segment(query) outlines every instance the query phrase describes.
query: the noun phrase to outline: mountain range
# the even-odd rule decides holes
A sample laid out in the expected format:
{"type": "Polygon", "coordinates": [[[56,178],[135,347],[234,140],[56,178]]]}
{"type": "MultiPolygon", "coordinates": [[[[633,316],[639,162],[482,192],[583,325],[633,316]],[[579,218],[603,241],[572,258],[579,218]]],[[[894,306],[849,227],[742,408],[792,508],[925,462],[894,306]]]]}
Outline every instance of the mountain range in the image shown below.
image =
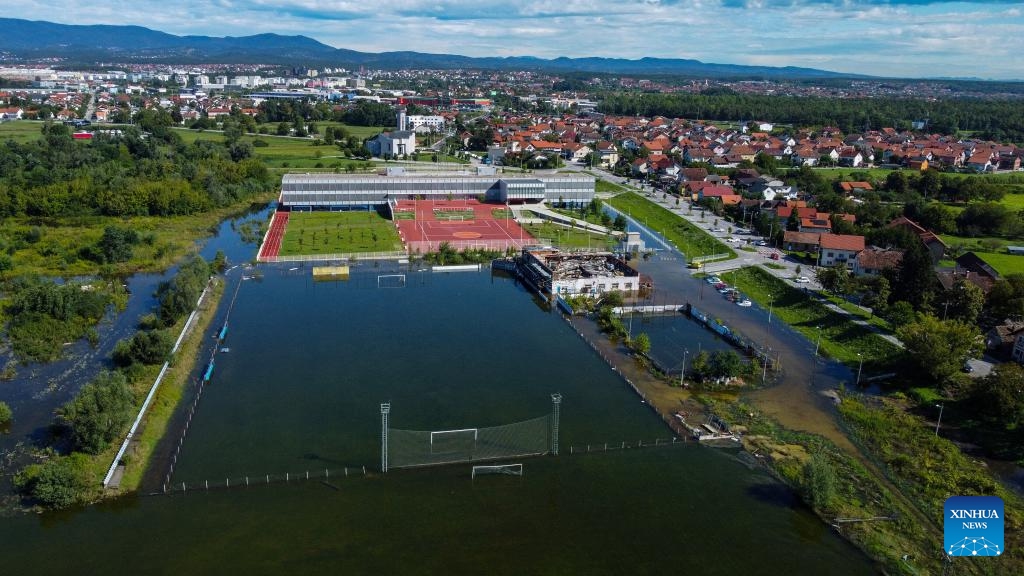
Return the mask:
{"type": "Polygon", "coordinates": [[[565,73],[572,72],[623,74],[669,74],[701,78],[708,77],[812,79],[850,77],[856,76],[809,68],[754,66],[706,63],[697,60],[652,58],[630,59],[592,57],[546,59],[526,56],[508,57],[472,57],[448,54],[433,54],[407,51],[372,53],[332,47],[308,37],[265,34],[238,37],[178,36],[137,26],[91,25],[72,25],[0,17],[0,52],[24,59],[61,58],[69,64],[94,64],[99,62],[208,63],[257,63],[294,66],[325,66],[355,68],[362,66],[373,69],[453,69],[530,70],[565,73]]]}

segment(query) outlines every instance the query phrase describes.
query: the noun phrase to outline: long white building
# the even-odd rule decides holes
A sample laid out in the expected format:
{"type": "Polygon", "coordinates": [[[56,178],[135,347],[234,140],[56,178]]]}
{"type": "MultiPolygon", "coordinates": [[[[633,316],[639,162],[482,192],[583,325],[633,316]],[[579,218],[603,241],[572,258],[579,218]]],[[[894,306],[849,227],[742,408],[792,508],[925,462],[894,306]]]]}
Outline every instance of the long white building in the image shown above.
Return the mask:
{"type": "Polygon", "coordinates": [[[394,200],[416,199],[483,198],[487,201],[505,203],[537,203],[545,201],[561,202],[578,205],[588,203],[594,198],[595,178],[588,176],[532,176],[441,174],[409,175],[348,175],[320,173],[316,174],[285,174],[282,181],[281,204],[294,209],[323,209],[385,205],[394,200]]]}

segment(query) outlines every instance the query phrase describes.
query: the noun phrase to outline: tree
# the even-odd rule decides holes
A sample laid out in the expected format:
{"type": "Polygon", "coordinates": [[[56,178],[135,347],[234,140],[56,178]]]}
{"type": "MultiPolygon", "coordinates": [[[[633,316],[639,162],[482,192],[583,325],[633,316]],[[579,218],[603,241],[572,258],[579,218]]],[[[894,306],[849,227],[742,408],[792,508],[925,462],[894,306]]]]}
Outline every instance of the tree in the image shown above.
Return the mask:
{"type": "Polygon", "coordinates": [[[12,418],[12,412],[8,405],[0,400],[0,427],[5,427],[11,422],[12,418]]]}
{"type": "Polygon", "coordinates": [[[908,188],[908,183],[906,175],[904,172],[898,170],[891,172],[887,175],[885,185],[886,189],[897,194],[902,194],[906,192],[908,188]]]}
{"type": "Polygon", "coordinates": [[[806,498],[809,504],[816,509],[823,511],[831,510],[836,491],[836,474],[826,455],[820,452],[815,451],[804,467],[803,485],[806,498]]]}
{"type": "Polygon", "coordinates": [[[838,264],[830,267],[819,268],[816,273],[816,278],[825,290],[838,295],[848,293],[852,286],[852,280],[847,267],[843,264],[838,264]]]}
{"type": "Polygon", "coordinates": [[[713,376],[719,378],[732,378],[738,376],[742,371],[743,367],[743,363],[738,354],[732,350],[719,350],[711,353],[710,364],[711,371],[713,376]]]}
{"type": "Polygon", "coordinates": [[[129,366],[136,363],[147,365],[161,364],[167,357],[172,347],[173,340],[170,334],[165,331],[154,330],[150,331],[141,331],[128,338],[119,341],[115,347],[111,357],[118,366],[129,366]]]}
{"type": "Polygon", "coordinates": [[[895,277],[891,283],[893,290],[893,297],[897,300],[901,300],[911,303],[916,310],[922,310],[931,300],[937,282],[930,255],[922,243],[918,241],[907,246],[900,264],[895,273],[895,277]]]}
{"type": "Polygon", "coordinates": [[[885,316],[893,326],[898,328],[916,321],[916,314],[912,305],[905,301],[896,301],[886,309],[885,316]]]}
{"type": "Polygon", "coordinates": [[[979,380],[972,393],[972,401],[980,412],[987,417],[1000,420],[1008,428],[1024,422],[1024,367],[1011,362],[998,365],[989,375],[979,380]]]}
{"type": "Polygon", "coordinates": [[[107,226],[97,246],[97,250],[102,259],[100,263],[112,263],[125,262],[131,259],[134,245],[138,244],[139,240],[138,234],[134,230],[112,226],[107,226]]]}
{"type": "Polygon", "coordinates": [[[1024,274],[1017,273],[1008,275],[995,282],[988,295],[988,314],[997,320],[1024,317],[1024,274]]]}
{"type": "Polygon", "coordinates": [[[133,397],[125,376],[120,372],[103,371],[94,380],[83,387],[76,398],[57,411],[71,428],[72,438],[77,448],[89,453],[96,454],[105,449],[111,441],[123,433],[131,419],[133,397]]]}
{"type": "Polygon", "coordinates": [[[88,457],[80,453],[74,453],[66,457],[53,457],[44,463],[30,465],[15,475],[14,484],[19,491],[36,500],[45,507],[57,509],[66,508],[81,501],[89,491],[91,483],[88,472],[90,463],[88,457]]]}
{"type": "Polygon", "coordinates": [[[944,384],[961,369],[968,357],[976,355],[980,350],[980,334],[977,328],[956,320],[943,321],[929,314],[919,314],[917,320],[897,329],[897,333],[912,361],[936,384],[944,384]]]}
{"type": "Polygon", "coordinates": [[[629,342],[629,348],[638,354],[643,355],[649,353],[651,345],[649,337],[646,333],[641,332],[629,342]]]}
{"type": "Polygon", "coordinates": [[[621,214],[616,216],[616,217],[612,225],[613,229],[619,231],[625,231],[627,227],[627,221],[625,217],[621,214]]]}
{"type": "Polygon", "coordinates": [[[959,320],[967,324],[976,324],[984,305],[985,294],[979,287],[965,279],[960,278],[946,295],[946,301],[944,305],[944,318],[959,320]]]}

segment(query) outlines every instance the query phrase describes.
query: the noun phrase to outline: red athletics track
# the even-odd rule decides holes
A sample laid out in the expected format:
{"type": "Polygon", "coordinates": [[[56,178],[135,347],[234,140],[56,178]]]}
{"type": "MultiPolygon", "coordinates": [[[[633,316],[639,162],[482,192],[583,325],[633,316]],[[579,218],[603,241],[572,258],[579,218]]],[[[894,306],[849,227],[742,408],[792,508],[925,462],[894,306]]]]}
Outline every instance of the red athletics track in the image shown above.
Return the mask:
{"type": "Polygon", "coordinates": [[[275,258],[278,256],[285,231],[290,214],[288,211],[276,211],[272,217],[272,221],[258,255],[257,260],[262,260],[270,258],[275,258]]]}
{"type": "Polygon", "coordinates": [[[512,219],[496,219],[491,211],[507,208],[499,204],[483,204],[474,199],[465,200],[398,201],[394,209],[394,213],[415,212],[416,220],[396,219],[395,223],[403,240],[411,249],[424,251],[435,250],[443,242],[447,242],[455,248],[483,247],[502,250],[510,246],[518,247],[532,242],[533,238],[512,219]],[[464,211],[473,213],[474,219],[460,221],[438,220],[434,210],[458,213],[464,211]]]}

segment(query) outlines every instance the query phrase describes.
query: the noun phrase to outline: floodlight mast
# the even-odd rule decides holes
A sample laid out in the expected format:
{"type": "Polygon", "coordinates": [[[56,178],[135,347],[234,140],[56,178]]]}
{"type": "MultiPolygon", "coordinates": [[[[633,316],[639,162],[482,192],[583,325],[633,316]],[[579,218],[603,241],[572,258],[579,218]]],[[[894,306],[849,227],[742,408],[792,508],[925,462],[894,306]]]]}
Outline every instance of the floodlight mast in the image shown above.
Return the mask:
{"type": "Polygon", "coordinates": [[[552,400],[551,445],[551,450],[552,454],[557,456],[559,453],[559,425],[560,405],[562,400],[562,396],[559,392],[551,395],[552,400]]]}
{"type": "Polygon", "coordinates": [[[390,408],[390,403],[383,403],[380,405],[381,421],[382,429],[381,433],[382,437],[381,452],[381,469],[382,473],[386,473],[388,470],[388,424],[390,408]]]}

